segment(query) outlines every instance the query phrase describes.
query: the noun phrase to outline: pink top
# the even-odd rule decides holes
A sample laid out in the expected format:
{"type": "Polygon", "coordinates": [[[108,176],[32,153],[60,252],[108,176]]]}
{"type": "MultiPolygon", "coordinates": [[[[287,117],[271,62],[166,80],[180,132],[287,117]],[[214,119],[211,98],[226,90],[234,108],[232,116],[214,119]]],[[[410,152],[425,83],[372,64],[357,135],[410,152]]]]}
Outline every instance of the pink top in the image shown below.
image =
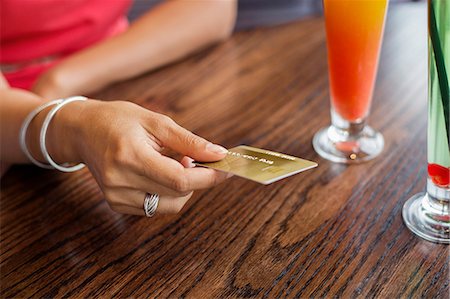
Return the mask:
{"type": "Polygon", "coordinates": [[[128,24],[126,14],[132,0],[1,0],[0,15],[0,65],[3,74],[11,86],[20,88],[29,89],[40,74],[66,56],[91,45],[103,39],[119,33],[125,30],[128,24]]]}

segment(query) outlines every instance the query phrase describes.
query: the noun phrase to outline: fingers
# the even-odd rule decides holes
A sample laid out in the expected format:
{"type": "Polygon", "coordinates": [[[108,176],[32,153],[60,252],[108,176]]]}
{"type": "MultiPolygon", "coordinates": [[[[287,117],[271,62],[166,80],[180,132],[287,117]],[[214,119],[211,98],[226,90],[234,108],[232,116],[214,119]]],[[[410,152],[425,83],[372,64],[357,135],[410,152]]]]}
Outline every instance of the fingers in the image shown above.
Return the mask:
{"type": "MultiPolygon", "coordinates": [[[[142,170],[144,176],[153,181],[177,192],[188,192],[212,187],[220,183],[224,180],[229,177],[226,173],[221,172],[210,169],[197,167],[191,168],[186,168],[179,162],[156,152],[151,153],[142,153],[143,157],[142,170]]],[[[185,159],[184,162],[188,167],[189,161],[185,159]]]]}
{"type": "Polygon", "coordinates": [[[121,187],[137,189],[138,190],[151,190],[158,194],[162,194],[173,197],[182,197],[186,195],[192,191],[183,191],[183,192],[164,186],[157,182],[142,175],[137,174],[133,173],[128,173],[127,178],[125,183],[121,185],[121,187]]]}
{"type": "Polygon", "coordinates": [[[230,174],[212,169],[199,167],[194,168],[189,168],[185,170],[186,175],[188,179],[188,189],[196,190],[205,189],[212,187],[221,183],[232,175],[230,174]]]}
{"type": "MultiPolygon", "coordinates": [[[[120,189],[111,194],[106,198],[112,210],[119,213],[134,215],[145,216],[144,207],[144,201],[146,193],[142,191],[126,189],[120,189]]],[[[187,202],[192,196],[193,192],[181,197],[171,197],[173,196],[160,195],[158,206],[155,214],[174,214],[179,213],[187,202]]],[[[156,193],[150,191],[148,193],[156,193]]]]}
{"type": "Polygon", "coordinates": [[[181,165],[192,166],[192,159],[184,157],[181,164],[162,155],[159,159],[155,160],[151,158],[143,159],[148,161],[146,175],[140,175],[134,172],[130,172],[122,173],[122,180],[114,179],[115,185],[104,186],[111,190],[123,189],[130,190],[141,190],[154,193],[171,198],[179,198],[184,197],[190,194],[195,190],[204,189],[214,186],[222,182],[230,176],[229,174],[205,168],[185,168],[181,165]],[[160,161],[162,158],[163,162],[160,161]]]}
{"type": "Polygon", "coordinates": [[[192,192],[187,195],[182,197],[168,197],[166,196],[160,197],[160,199],[156,213],[163,214],[172,214],[179,213],[183,208],[187,202],[192,196],[194,192],[192,192]]]}
{"type": "Polygon", "coordinates": [[[168,147],[182,154],[190,157],[196,160],[205,162],[212,161],[217,161],[224,158],[228,151],[226,149],[219,145],[214,144],[196,135],[175,123],[173,120],[166,116],[156,114],[152,114],[157,116],[151,117],[150,132],[161,142],[164,147],[168,147]]]}
{"type": "Polygon", "coordinates": [[[186,172],[183,164],[191,168],[195,166],[190,158],[184,157],[181,164],[177,161],[159,154],[154,156],[140,156],[143,158],[131,169],[123,169],[119,171],[110,171],[108,177],[105,177],[100,183],[103,189],[115,189],[124,188],[140,190],[151,190],[157,193],[175,197],[181,197],[186,195],[192,191],[213,186],[215,183],[219,183],[223,181],[223,175],[219,174],[218,178],[213,177],[216,173],[211,173],[200,168],[195,170],[192,175],[186,172]],[[200,170],[200,174],[196,173],[200,170]]]}

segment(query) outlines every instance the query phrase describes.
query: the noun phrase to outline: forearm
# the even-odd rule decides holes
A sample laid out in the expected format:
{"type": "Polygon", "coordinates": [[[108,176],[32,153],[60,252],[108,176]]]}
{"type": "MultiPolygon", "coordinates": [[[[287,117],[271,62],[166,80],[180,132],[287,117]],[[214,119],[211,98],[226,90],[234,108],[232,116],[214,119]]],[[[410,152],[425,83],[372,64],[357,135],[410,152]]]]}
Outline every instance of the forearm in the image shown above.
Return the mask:
{"type": "Polygon", "coordinates": [[[44,102],[44,99],[24,90],[4,88],[6,89],[0,89],[0,132],[1,140],[0,144],[1,154],[1,161],[11,163],[27,163],[28,161],[27,157],[21,151],[19,143],[19,132],[23,121],[28,114],[44,102]]]}
{"type": "Polygon", "coordinates": [[[224,38],[229,35],[234,25],[236,5],[235,0],[211,1],[200,0],[182,1],[177,0],[164,3],[147,13],[130,26],[129,30],[119,35],[80,52],[65,60],[57,67],[62,75],[73,80],[79,80],[79,88],[82,93],[88,93],[111,83],[129,78],[156,68],[185,56],[195,50],[224,38]]]}

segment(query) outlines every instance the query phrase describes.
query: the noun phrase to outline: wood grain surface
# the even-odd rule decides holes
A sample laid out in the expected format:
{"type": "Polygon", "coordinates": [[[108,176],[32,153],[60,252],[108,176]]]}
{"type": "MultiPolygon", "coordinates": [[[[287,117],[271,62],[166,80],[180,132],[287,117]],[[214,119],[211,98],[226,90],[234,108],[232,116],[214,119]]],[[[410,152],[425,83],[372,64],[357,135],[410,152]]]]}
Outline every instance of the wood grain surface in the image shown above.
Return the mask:
{"type": "Polygon", "coordinates": [[[2,179],[0,220],[1,228],[1,297],[184,297],[188,298],[241,297],[277,298],[282,297],[368,297],[391,298],[406,297],[449,298],[449,247],[426,242],[411,234],[402,222],[401,212],[403,204],[410,196],[425,189],[426,171],[427,67],[426,4],[392,4],[389,12],[370,124],[383,132],[386,142],[384,153],[377,159],[365,164],[348,166],[329,163],[318,156],[312,149],[311,140],[316,131],[330,122],[325,36],[322,18],[315,18],[282,26],[238,33],[226,42],[158,71],[108,88],[94,96],[107,100],[120,99],[133,101],[148,108],[168,114],[185,127],[213,141],[229,147],[247,144],[318,161],[318,168],[265,187],[239,178],[233,178],[215,188],[196,193],[180,214],[172,216],[158,216],[152,219],[117,214],[110,210],[94,180],[86,170],[71,174],[43,170],[30,166],[16,166],[2,179]]]}

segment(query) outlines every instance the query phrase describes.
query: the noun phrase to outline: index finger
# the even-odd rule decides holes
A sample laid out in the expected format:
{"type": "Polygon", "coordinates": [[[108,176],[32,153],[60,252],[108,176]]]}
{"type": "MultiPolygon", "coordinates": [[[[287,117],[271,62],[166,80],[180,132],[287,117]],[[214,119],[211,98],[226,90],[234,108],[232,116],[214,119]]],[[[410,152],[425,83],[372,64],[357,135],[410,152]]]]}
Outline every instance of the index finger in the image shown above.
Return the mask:
{"type": "Polygon", "coordinates": [[[157,152],[153,152],[151,155],[147,154],[147,157],[143,159],[143,175],[162,185],[174,190],[181,192],[187,192],[202,189],[209,188],[222,182],[227,178],[231,176],[226,173],[211,169],[198,167],[190,168],[186,168],[179,162],[171,158],[164,156],[157,152]]]}

